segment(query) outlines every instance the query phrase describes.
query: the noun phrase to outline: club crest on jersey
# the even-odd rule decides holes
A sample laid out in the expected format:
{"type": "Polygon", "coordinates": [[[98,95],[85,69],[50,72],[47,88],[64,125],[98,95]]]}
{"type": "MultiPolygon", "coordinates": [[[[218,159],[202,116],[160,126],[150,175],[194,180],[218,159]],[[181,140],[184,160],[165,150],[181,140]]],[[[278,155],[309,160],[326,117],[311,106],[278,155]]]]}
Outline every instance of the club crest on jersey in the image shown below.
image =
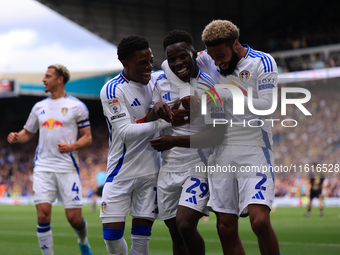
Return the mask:
{"type": "Polygon", "coordinates": [[[241,71],[239,75],[241,80],[244,82],[246,82],[249,78],[250,77],[250,73],[248,71],[244,70],[242,71],[241,71]]]}
{"type": "Polygon", "coordinates": [[[64,115],[68,112],[68,108],[65,107],[61,109],[62,114],[64,114],[64,115]]]}
{"type": "Polygon", "coordinates": [[[121,109],[121,107],[118,99],[116,98],[113,99],[108,101],[108,103],[109,109],[112,114],[116,114],[120,113],[121,109]]]}
{"type": "Polygon", "coordinates": [[[101,207],[102,211],[104,212],[105,211],[107,206],[106,202],[102,202],[101,207]]]}

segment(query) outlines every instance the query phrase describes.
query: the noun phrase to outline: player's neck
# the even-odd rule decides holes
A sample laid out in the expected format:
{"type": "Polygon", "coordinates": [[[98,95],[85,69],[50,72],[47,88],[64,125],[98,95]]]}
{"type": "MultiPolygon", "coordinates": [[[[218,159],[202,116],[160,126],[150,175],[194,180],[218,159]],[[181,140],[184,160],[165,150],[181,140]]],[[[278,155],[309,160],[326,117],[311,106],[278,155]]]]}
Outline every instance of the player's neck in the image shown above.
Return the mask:
{"type": "Polygon", "coordinates": [[[59,90],[52,92],[50,98],[54,100],[57,99],[61,98],[65,96],[66,92],[64,88],[60,89],[57,89],[59,90]]]}

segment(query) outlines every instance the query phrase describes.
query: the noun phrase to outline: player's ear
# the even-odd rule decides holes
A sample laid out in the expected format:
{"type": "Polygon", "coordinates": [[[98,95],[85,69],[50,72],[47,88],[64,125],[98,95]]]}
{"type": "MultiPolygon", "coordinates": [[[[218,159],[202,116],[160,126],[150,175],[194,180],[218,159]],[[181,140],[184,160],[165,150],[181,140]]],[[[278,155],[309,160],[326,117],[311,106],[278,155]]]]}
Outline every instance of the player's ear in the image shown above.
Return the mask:
{"type": "Polygon", "coordinates": [[[61,83],[65,84],[64,80],[64,76],[59,76],[58,79],[61,83]]]}
{"type": "Polygon", "coordinates": [[[125,68],[129,68],[129,62],[127,60],[123,60],[122,63],[122,64],[124,68],[125,70],[125,68]]]}
{"type": "Polygon", "coordinates": [[[239,42],[236,38],[233,44],[233,49],[236,53],[238,50],[239,42]]]}
{"type": "Polygon", "coordinates": [[[192,50],[193,54],[193,59],[196,59],[197,57],[197,51],[196,50],[192,50]]]}

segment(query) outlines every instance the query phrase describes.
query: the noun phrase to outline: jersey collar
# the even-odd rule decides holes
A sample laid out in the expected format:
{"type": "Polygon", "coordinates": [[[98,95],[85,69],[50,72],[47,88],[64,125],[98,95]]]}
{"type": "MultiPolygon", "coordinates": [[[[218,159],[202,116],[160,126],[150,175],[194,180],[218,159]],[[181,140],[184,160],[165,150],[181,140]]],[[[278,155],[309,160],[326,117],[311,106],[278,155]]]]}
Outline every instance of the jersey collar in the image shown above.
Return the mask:
{"type": "Polygon", "coordinates": [[[124,71],[125,70],[122,70],[121,75],[124,80],[129,83],[131,81],[125,76],[124,71]]]}
{"type": "Polygon", "coordinates": [[[201,73],[201,71],[199,67],[195,76],[195,78],[197,81],[201,73]]]}
{"type": "Polygon", "coordinates": [[[250,49],[249,45],[245,44],[240,44],[244,47],[247,48],[246,52],[243,57],[244,58],[246,59],[247,58],[250,51],[250,49]]]}

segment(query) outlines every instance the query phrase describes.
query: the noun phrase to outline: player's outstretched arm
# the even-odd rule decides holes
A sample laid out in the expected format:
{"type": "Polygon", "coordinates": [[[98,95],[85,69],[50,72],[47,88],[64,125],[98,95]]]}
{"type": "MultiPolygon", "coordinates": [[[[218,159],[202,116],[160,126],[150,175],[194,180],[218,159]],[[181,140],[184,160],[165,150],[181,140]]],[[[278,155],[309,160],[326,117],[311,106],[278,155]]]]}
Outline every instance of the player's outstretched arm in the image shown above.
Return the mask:
{"type": "Polygon", "coordinates": [[[34,133],[32,133],[26,130],[27,129],[23,129],[19,132],[12,132],[8,135],[7,140],[8,142],[12,144],[17,143],[25,143],[31,139],[33,137],[34,133]]]}
{"type": "Polygon", "coordinates": [[[62,143],[58,143],[58,149],[60,153],[66,153],[84,148],[90,145],[91,145],[92,141],[91,129],[90,127],[86,127],[86,128],[79,129],[79,132],[81,136],[76,142],[72,144],[62,143]]]}

